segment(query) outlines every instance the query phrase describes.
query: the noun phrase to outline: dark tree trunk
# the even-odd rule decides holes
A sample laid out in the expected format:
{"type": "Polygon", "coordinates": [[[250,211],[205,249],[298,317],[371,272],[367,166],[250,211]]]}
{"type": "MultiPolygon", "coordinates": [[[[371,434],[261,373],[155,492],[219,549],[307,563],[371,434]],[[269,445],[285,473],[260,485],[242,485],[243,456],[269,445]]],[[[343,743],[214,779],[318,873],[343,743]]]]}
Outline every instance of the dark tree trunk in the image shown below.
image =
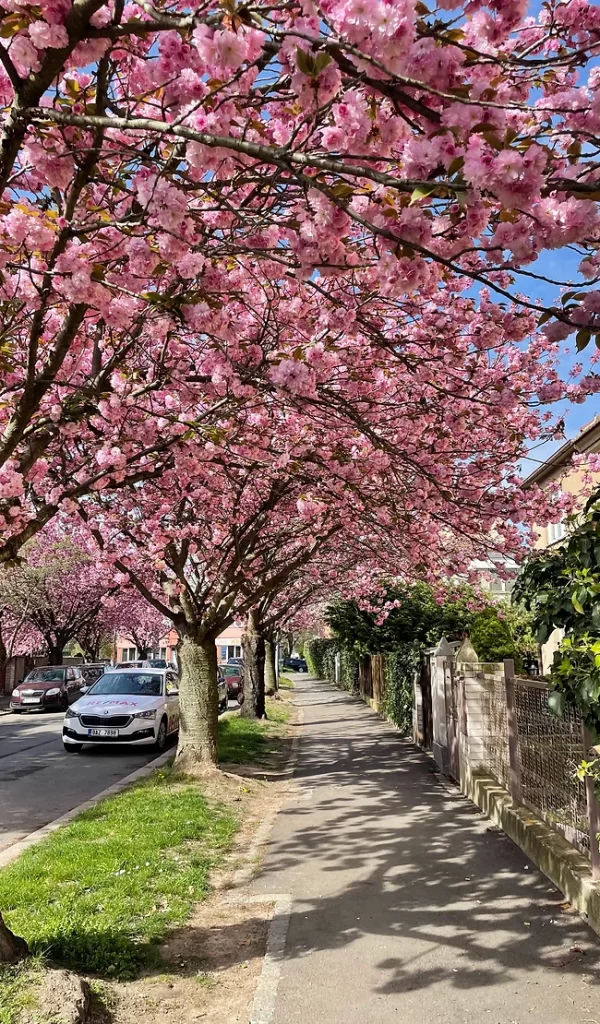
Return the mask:
{"type": "Polygon", "coordinates": [[[138,647],[138,656],[140,660],[144,660],[148,658],[149,652],[149,647],[138,647]]]}
{"type": "Polygon", "coordinates": [[[178,650],[181,668],[181,676],[179,686],[180,721],[179,740],[175,764],[184,771],[190,772],[206,770],[216,766],[218,758],[217,753],[218,700],[217,677],[217,654],[213,636],[200,640],[196,635],[183,633],[178,650]]]}
{"type": "Polygon", "coordinates": [[[62,663],[63,648],[61,644],[53,642],[48,639],[46,639],[48,650],[48,661],[49,665],[61,665],[62,663]]]}
{"type": "Polygon", "coordinates": [[[8,652],[2,635],[1,622],[0,623],[0,695],[6,692],[6,669],[8,661],[8,652]]]}
{"type": "Polygon", "coordinates": [[[276,647],[275,642],[271,639],[265,639],[265,690],[266,694],[270,695],[276,692],[278,688],[278,684],[276,668],[276,647]]]}
{"type": "Polygon", "coordinates": [[[0,963],[13,963],[25,958],[29,952],[27,944],[25,940],[15,935],[5,924],[0,913],[0,963]]]}
{"type": "Polygon", "coordinates": [[[257,619],[255,611],[250,611],[247,620],[246,629],[242,638],[242,651],[244,663],[244,702],[241,709],[241,715],[245,717],[266,718],[265,693],[265,642],[257,627],[257,619]]]}

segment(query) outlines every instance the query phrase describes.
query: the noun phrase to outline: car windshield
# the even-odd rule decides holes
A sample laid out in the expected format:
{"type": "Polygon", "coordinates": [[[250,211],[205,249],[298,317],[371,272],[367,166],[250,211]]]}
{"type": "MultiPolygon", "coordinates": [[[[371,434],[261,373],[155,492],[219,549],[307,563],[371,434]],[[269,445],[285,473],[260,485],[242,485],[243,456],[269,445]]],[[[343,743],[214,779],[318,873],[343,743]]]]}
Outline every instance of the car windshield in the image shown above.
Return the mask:
{"type": "Polygon", "coordinates": [[[30,672],[26,678],[25,682],[61,682],[65,680],[66,674],[66,668],[41,667],[30,672]]]}
{"type": "Polygon", "coordinates": [[[240,676],[240,666],[234,665],[232,666],[227,666],[222,670],[226,676],[240,676]]]}
{"type": "Polygon", "coordinates": [[[154,673],[120,671],[107,673],[90,688],[87,695],[126,695],[149,696],[160,696],[162,692],[162,676],[154,673]]]}
{"type": "Polygon", "coordinates": [[[167,663],[165,659],[150,659],[150,666],[154,668],[167,668],[167,663]]]}

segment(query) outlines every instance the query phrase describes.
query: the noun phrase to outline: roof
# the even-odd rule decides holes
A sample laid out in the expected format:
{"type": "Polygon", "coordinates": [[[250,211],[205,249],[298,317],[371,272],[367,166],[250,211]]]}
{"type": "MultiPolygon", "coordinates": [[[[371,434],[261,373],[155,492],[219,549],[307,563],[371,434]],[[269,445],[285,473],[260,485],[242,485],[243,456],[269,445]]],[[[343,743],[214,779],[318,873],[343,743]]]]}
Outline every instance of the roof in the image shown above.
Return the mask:
{"type": "Polygon", "coordinates": [[[526,478],[523,485],[525,487],[535,484],[542,484],[570,462],[574,454],[583,454],[600,450],[600,415],[597,415],[586,425],[582,429],[576,437],[566,442],[552,455],[526,478]]]}

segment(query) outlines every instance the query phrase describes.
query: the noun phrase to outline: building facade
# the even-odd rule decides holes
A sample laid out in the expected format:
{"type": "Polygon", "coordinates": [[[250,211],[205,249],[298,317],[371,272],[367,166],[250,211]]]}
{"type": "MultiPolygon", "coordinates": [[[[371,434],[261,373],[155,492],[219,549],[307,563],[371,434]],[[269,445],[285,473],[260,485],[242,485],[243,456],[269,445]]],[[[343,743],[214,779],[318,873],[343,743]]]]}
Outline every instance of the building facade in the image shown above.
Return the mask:
{"type": "MultiPolygon", "coordinates": [[[[536,485],[542,488],[559,483],[563,492],[580,497],[582,506],[586,499],[586,495],[583,470],[572,464],[573,457],[577,455],[586,456],[600,452],[600,416],[596,416],[592,421],[585,426],[575,438],[565,443],[549,458],[527,477],[524,484],[526,487],[536,485]]],[[[565,520],[552,523],[536,524],[537,539],[534,546],[539,550],[547,549],[561,543],[566,536],[567,528],[565,520]]],[[[557,650],[564,635],[562,630],[555,630],[541,649],[542,673],[547,674],[551,668],[555,651],[557,650]]],[[[596,473],[591,475],[595,483],[600,484],[600,473],[596,473]]]]}
{"type": "MultiPolygon", "coordinates": [[[[242,656],[241,640],[244,629],[243,625],[239,623],[234,623],[220,634],[215,641],[217,652],[218,663],[223,664],[232,658],[242,656]]],[[[172,629],[162,638],[156,647],[148,651],[147,657],[165,659],[169,662],[177,662],[177,647],[179,638],[176,630],[172,629]]],[[[121,636],[116,637],[116,659],[118,663],[138,660],[141,656],[139,649],[132,645],[131,641],[121,636]]]]}

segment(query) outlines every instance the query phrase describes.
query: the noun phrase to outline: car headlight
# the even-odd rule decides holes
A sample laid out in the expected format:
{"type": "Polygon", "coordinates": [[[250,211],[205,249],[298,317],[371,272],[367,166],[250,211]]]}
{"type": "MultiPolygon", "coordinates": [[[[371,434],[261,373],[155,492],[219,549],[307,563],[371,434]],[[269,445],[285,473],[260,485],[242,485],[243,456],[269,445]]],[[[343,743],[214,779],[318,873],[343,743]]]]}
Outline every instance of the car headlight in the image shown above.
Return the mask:
{"type": "Polygon", "coordinates": [[[156,718],[156,710],[148,710],[144,711],[135,713],[132,717],[137,718],[155,720],[156,718]]]}
{"type": "Polygon", "coordinates": [[[60,688],[56,687],[47,690],[45,695],[49,697],[54,696],[60,694],[60,688]]]}
{"type": "Polygon", "coordinates": [[[78,714],[75,712],[70,708],[68,708],[65,713],[65,718],[78,718],[78,714]]]}
{"type": "Polygon", "coordinates": [[[15,697],[19,699],[21,695],[19,690],[15,688],[12,692],[12,697],[15,697]]]}

